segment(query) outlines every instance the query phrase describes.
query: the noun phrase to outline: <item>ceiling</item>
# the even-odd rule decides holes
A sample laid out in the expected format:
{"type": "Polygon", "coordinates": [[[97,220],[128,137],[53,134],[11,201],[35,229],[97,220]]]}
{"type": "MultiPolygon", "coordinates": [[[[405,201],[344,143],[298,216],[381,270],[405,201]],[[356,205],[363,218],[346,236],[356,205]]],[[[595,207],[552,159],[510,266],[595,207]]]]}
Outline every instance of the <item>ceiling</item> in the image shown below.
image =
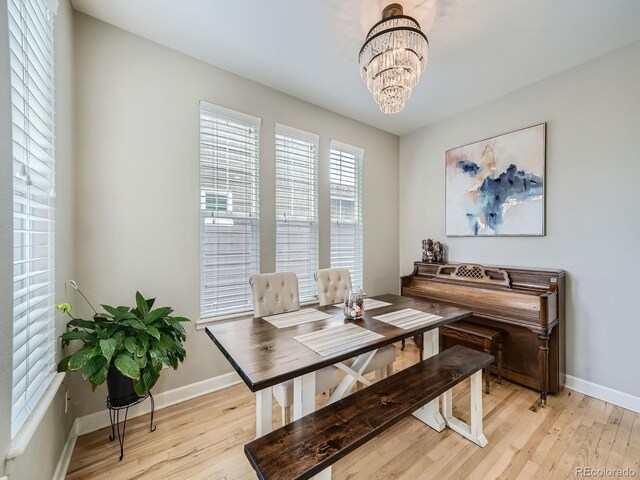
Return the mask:
{"type": "Polygon", "coordinates": [[[550,76],[640,39],[640,0],[403,0],[405,14],[416,17],[429,39],[430,51],[427,69],[403,111],[394,115],[382,114],[360,78],[357,57],[367,31],[379,19],[383,7],[392,1],[368,0],[71,0],[75,9],[206,62],[317,105],[395,134],[402,135],[550,76]]]}

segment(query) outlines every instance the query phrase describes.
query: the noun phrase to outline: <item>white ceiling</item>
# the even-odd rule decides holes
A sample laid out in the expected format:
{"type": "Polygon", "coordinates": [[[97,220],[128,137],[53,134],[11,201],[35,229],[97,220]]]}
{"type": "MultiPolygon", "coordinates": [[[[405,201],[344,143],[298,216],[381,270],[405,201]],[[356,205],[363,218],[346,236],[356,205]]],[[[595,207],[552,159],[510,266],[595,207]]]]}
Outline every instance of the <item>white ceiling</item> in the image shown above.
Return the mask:
{"type": "Polygon", "coordinates": [[[179,51],[270,87],[395,134],[404,134],[545,78],[640,39],[640,0],[404,0],[405,14],[416,17],[429,39],[430,55],[426,71],[403,111],[395,115],[382,114],[360,78],[357,57],[367,31],[380,17],[382,8],[392,0],[71,0],[75,9],[179,51]]]}

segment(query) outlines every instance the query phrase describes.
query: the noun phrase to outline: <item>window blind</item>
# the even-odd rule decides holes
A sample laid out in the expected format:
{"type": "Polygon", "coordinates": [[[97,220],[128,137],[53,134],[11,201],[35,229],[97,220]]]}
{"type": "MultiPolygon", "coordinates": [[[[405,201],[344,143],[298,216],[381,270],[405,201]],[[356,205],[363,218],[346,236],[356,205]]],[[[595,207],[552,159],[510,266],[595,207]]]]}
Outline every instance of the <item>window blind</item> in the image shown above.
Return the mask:
{"type": "Polygon", "coordinates": [[[348,268],[351,274],[353,288],[363,288],[363,150],[332,140],[330,147],[330,184],[331,218],[331,268],[348,268]]]}
{"type": "Polygon", "coordinates": [[[294,272],[298,275],[300,300],[305,302],[316,298],[316,287],[313,275],[318,268],[318,150],[319,136],[277,124],[275,139],[276,169],[276,270],[280,272],[294,272]]]}
{"type": "Polygon", "coordinates": [[[250,275],[260,271],[259,244],[259,165],[260,119],[201,101],[200,112],[201,268],[201,318],[252,310],[252,295],[248,280],[250,275]]]}
{"type": "Polygon", "coordinates": [[[43,394],[53,377],[55,350],[54,191],[55,184],[54,147],[53,21],[55,6],[48,0],[7,0],[8,12],[11,79],[13,176],[14,285],[13,308],[13,373],[11,422],[12,438],[16,435],[43,394]]]}

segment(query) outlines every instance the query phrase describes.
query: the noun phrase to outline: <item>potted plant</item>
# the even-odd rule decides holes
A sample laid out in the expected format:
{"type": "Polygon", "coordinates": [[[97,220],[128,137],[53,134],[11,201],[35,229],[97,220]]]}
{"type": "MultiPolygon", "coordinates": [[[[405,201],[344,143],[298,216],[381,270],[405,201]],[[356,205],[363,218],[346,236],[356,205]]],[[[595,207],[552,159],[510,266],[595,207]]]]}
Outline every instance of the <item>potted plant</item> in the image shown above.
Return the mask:
{"type": "Polygon", "coordinates": [[[67,324],[69,330],[61,335],[62,345],[67,345],[74,340],[82,342],[83,346],[73,354],[62,359],[58,365],[58,371],[81,370],[83,379],[88,380],[93,389],[107,381],[110,404],[117,407],[131,404],[141,397],[155,385],[164,365],[177,369],[179,363],[183,362],[186,355],[183,345],[186,335],[182,322],[188,322],[188,318],[171,316],[173,310],[169,307],[153,308],[155,299],[145,299],[140,292],[136,292],[136,307],[101,305],[106,312],[98,313],[74,282],[70,282],[95,312],[92,320],[76,318],[71,314],[72,308],[67,302],[56,307],[70,316],[71,320],[67,324]]]}

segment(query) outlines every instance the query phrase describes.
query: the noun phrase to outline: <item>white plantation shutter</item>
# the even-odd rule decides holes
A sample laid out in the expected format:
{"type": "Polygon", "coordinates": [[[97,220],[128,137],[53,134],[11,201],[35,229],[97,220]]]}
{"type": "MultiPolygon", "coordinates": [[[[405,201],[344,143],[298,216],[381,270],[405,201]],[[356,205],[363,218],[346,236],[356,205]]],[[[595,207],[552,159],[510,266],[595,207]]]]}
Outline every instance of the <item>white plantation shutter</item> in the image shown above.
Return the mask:
{"type": "Polygon", "coordinates": [[[201,101],[200,116],[201,255],[201,318],[240,312],[250,311],[252,307],[252,295],[248,281],[251,274],[258,273],[260,268],[259,245],[259,163],[260,119],[201,101]]]}
{"type": "Polygon", "coordinates": [[[12,421],[12,438],[18,432],[53,378],[55,350],[54,198],[55,175],[54,162],[54,146],[53,21],[55,5],[47,0],[8,0],[12,112],[14,271],[12,421]]]}
{"type": "Polygon", "coordinates": [[[276,166],[276,272],[294,272],[298,275],[300,301],[308,301],[316,298],[316,286],[313,276],[318,267],[318,136],[289,127],[277,124],[275,140],[276,166]]]}
{"type": "Polygon", "coordinates": [[[349,268],[354,289],[363,287],[363,150],[332,140],[330,147],[330,187],[331,209],[331,268],[349,268]]]}

